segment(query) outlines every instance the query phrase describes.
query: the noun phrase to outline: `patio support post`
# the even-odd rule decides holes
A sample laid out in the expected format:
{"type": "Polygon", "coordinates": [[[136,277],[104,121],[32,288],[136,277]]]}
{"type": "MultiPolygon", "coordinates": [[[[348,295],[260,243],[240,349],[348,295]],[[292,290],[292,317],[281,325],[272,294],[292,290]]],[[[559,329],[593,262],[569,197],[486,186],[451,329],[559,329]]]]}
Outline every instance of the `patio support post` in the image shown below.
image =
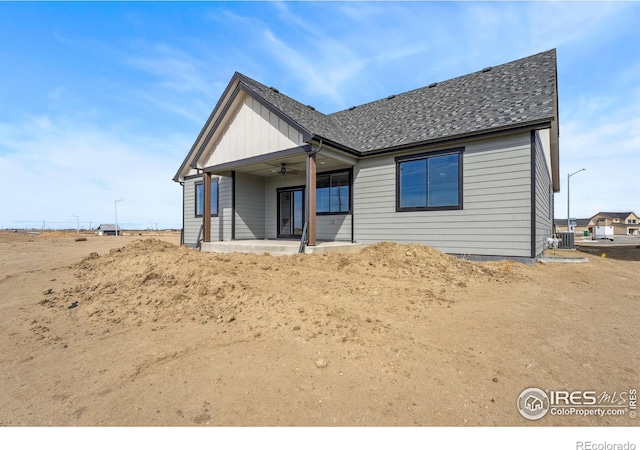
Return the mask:
{"type": "Polygon", "coordinates": [[[211,242],[211,181],[212,177],[210,172],[205,172],[203,178],[203,224],[204,242],[211,242]]]}
{"type": "Polygon", "coordinates": [[[308,183],[306,187],[308,195],[308,229],[307,227],[308,235],[308,246],[316,246],[316,153],[308,155],[308,183]]]}

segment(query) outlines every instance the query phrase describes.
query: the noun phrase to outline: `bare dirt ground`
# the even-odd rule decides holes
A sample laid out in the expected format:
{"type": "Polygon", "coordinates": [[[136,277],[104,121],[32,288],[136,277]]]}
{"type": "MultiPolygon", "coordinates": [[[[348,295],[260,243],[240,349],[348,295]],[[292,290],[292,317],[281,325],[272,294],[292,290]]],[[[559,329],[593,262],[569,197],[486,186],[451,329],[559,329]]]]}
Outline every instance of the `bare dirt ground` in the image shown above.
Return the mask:
{"type": "Polygon", "coordinates": [[[529,267],[514,262],[473,263],[450,257],[428,247],[384,243],[368,247],[359,254],[305,255],[274,257],[263,255],[215,255],[177,247],[178,235],[103,237],[88,235],[86,241],[76,241],[73,234],[56,233],[38,236],[0,231],[0,381],[0,421],[3,426],[115,426],[278,425],[282,426],[485,425],[635,426],[640,422],[627,414],[622,417],[547,416],[536,422],[525,420],[516,409],[517,396],[527,387],[618,392],[640,387],[640,331],[639,248],[632,246],[608,251],[590,247],[587,264],[537,264],[529,267]]]}

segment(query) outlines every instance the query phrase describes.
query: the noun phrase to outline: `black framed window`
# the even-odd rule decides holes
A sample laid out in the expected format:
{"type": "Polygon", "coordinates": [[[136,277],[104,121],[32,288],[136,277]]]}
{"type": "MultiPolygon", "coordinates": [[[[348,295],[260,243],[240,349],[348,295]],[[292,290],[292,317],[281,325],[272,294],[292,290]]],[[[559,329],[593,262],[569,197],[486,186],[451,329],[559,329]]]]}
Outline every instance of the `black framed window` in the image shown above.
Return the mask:
{"type": "Polygon", "coordinates": [[[462,209],[462,148],[443,152],[408,156],[396,158],[396,195],[397,211],[441,210],[462,209]]]}
{"type": "MultiPolygon", "coordinates": [[[[195,217],[202,217],[204,210],[204,197],[203,182],[195,184],[195,217]]],[[[218,216],[218,179],[212,179],[211,184],[211,216],[218,216]]]]}
{"type": "Polygon", "coordinates": [[[316,184],[316,214],[348,214],[350,211],[351,185],[351,175],[350,171],[335,172],[317,175],[316,184]]]}

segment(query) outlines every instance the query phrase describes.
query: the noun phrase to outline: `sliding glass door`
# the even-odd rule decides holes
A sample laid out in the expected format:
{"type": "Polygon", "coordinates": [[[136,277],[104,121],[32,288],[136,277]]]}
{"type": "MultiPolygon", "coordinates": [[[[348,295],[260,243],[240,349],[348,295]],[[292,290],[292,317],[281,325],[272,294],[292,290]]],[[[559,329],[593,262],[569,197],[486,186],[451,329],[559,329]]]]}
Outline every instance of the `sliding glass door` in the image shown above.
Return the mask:
{"type": "Polygon", "coordinates": [[[287,188],[278,191],[278,237],[301,237],[304,224],[304,188],[287,188]]]}

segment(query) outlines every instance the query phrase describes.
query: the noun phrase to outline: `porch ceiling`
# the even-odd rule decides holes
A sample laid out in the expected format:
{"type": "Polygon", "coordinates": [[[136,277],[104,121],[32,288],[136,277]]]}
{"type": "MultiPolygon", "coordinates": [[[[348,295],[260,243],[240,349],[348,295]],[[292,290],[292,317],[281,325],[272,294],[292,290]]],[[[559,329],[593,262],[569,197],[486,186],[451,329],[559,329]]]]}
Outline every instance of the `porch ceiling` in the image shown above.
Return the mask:
{"type": "MultiPolygon", "coordinates": [[[[233,169],[238,172],[264,177],[279,176],[283,176],[280,172],[284,163],[288,173],[292,175],[300,174],[304,176],[306,168],[306,153],[300,154],[292,155],[281,157],[259,162],[240,165],[233,169]]],[[[351,167],[351,165],[318,152],[316,157],[317,165],[317,171],[322,172],[343,169],[351,167]]]]}

